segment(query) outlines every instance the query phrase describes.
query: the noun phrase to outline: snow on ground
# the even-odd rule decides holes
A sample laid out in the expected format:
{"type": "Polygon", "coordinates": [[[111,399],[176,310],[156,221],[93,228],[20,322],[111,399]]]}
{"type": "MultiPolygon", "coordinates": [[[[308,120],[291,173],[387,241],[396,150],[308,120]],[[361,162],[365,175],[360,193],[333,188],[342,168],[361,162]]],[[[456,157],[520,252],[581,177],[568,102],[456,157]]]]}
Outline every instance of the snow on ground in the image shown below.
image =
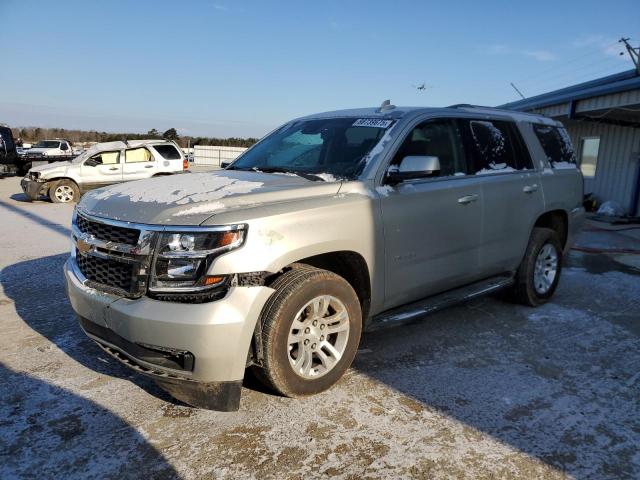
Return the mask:
{"type": "Polygon", "coordinates": [[[572,252],[554,301],[536,309],[517,306],[490,296],[434,314],[420,322],[364,335],[355,364],[336,387],[316,397],[295,400],[272,396],[248,378],[239,413],[223,413],[194,409],[176,402],[150,382],[109,358],[81,333],[64,294],[61,269],[69,250],[70,207],[43,202],[24,203],[16,179],[0,179],[0,222],[5,227],[0,238],[0,386],[0,479],[33,476],[41,478],[329,478],[640,478],[640,406],[640,325],[637,314],[640,301],[640,272],[607,256],[572,252]]]}

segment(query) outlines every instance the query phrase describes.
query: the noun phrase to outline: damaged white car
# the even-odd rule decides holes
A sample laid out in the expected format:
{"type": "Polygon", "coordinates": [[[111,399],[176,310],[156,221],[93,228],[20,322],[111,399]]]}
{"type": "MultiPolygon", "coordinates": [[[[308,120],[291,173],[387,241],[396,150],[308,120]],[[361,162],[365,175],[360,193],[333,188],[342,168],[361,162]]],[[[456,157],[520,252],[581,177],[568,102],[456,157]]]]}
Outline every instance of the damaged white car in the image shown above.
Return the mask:
{"type": "Polygon", "coordinates": [[[188,168],[188,163],[182,151],[173,141],[155,140],[122,141],[99,143],[87,150],[71,161],[54,163],[31,168],[21,182],[22,189],[30,200],[35,200],[44,195],[49,197],[54,203],[63,203],[76,202],[83,193],[92,189],[132,180],[137,180],[182,172],[188,168]]]}

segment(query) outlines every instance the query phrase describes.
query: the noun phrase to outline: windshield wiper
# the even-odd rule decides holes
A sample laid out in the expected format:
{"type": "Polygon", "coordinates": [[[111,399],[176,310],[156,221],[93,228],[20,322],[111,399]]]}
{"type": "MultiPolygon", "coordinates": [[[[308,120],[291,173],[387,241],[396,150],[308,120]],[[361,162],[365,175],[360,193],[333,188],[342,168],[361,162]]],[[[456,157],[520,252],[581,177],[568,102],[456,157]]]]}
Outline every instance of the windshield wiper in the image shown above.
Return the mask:
{"type": "Polygon", "coordinates": [[[316,181],[320,180],[325,181],[320,177],[310,173],[302,172],[281,167],[269,167],[267,166],[263,167],[257,166],[250,169],[252,170],[265,173],[290,173],[312,181],[316,181]]]}

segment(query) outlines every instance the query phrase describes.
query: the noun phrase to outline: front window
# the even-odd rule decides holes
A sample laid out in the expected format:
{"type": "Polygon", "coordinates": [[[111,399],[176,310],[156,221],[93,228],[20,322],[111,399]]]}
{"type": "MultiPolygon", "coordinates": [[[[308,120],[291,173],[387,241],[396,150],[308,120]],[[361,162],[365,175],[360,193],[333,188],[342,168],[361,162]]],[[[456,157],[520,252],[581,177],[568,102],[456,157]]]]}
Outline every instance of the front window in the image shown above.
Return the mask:
{"type": "Polygon", "coordinates": [[[431,156],[439,158],[440,170],[433,173],[434,177],[467,175],[467,168],[465,154],[461,135],[456,120],[436,120],[423,123],[414,128],[405,140],[392,161],[392,165],[400,165],[403,159],[408,156],[431,156]]]}
{"type": "Polygon", "coordinates": [[[288,124],[273,133],[243,155],[231,165],[229,169],[292,173],[314,180],[339,178],[344,179],[356,179],[366,165],[368,154],[381,139],[394,121],[383,119],[332,118],[330,119],[302,120],[288,124]]]}
{"type": "Polygon", "coordinates": [[[95,155],[90,158],[90,159],[94,165],[111,165],[119,163],[120,151],[112,151],[110,152],[102,152],[95,155]]]}

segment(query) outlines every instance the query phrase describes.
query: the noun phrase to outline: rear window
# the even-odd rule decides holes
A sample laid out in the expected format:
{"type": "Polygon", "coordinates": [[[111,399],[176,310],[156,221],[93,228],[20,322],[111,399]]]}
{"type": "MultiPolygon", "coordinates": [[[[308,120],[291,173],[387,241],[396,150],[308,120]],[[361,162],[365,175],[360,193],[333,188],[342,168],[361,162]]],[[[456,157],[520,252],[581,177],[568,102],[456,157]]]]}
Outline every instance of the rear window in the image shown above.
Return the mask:
{"type": "Polygon", "coordinates": [[[560,168],[564,166],[574,166],[576,163],[576,156],[570,139],[565,129],[546,125],[534,124],[533,127],[535,134],[539,141],[551,166],[555,168],[560,168]]]}
{"type": "Polygon", "coordinates": [[[155,145],[153,148],[164,158],[168,160],[172,160],[181,159],[180,153],[175,146],[171,145],[155,145]]]}
{"type": "Polygon", "coordinates": [[[532,168],[531,159],[522,139],[515,126],[509,122],[494,120],[470,120],[469,125],[469,144],[473,157],[474,174],[499,173],[532,168]]]}

